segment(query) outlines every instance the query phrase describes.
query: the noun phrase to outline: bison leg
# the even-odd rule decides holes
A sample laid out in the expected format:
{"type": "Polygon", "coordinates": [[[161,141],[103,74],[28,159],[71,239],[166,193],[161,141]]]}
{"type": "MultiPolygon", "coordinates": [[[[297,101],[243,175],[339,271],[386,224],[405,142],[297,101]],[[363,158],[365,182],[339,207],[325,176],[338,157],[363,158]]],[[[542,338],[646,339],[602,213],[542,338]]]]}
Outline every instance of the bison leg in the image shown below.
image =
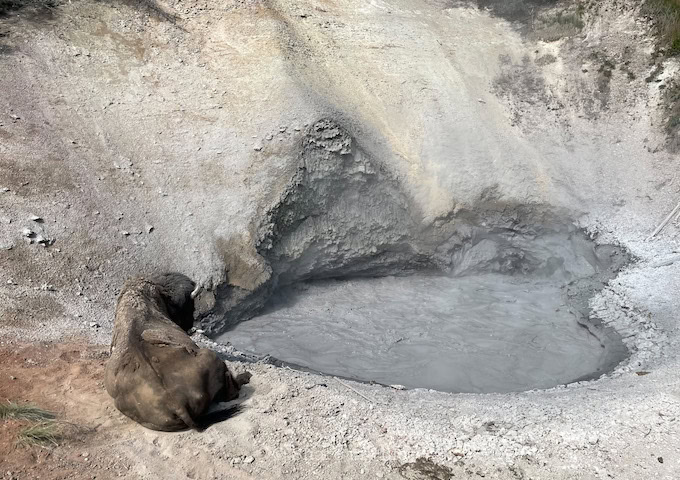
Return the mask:
{"type": "Polygon", "coordinates": [[[225,380],[223,388],[218,393],[215,398],[215,400],[225,402],[237,399],[242,385],[249,383],[251,374],[247,372],[241,373],[235,378],[228,369],[225,370],[225,380]]]}

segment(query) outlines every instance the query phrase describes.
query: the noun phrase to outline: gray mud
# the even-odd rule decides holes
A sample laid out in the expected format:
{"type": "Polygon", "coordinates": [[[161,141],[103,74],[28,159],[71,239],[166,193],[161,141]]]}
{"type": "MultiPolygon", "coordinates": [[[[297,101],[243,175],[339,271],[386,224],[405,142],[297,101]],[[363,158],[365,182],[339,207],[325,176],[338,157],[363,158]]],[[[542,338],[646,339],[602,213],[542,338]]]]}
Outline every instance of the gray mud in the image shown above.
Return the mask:
{"type": "Polygon", "coordinates": [[[212,336],[233,330],[218,338],[230,341],[238,348],[290,364],[354,379],[456,392],[502,392],[548,387],[597,376],[615,366],[626,354],[619,337],[590,319],[589,299],[615,276],[628,257],[617,246],[599,245],[576,226],[565,212],[556,212],[542,205],[507,204],[493,188],[486,190],[474,205],[459,207],[445,216],[425,218],[396,178],[337,121],[324,118],[309,128],[299,145],[299,161],[288,182],[280,186],[248,246],[225,240],[219,242],[229,279],[199,298],[203,327],[212,336]]]}
{"type": "Polygon", "coordinates": [[[496,274],[457,278],[438,275],[326,281],[298,285],[278,291],[262,315],[238,325],[224,336],[237,348],[248,352],[269,354],[284,362],[343,377],[386,384],[400,384],[410,388],[420,387],[452,392],[505,392],[551,387],[601,373],[612,365],[611,351],[598,336],[580,323],[579,314],[564,303],[557,284],[496,274]]]}

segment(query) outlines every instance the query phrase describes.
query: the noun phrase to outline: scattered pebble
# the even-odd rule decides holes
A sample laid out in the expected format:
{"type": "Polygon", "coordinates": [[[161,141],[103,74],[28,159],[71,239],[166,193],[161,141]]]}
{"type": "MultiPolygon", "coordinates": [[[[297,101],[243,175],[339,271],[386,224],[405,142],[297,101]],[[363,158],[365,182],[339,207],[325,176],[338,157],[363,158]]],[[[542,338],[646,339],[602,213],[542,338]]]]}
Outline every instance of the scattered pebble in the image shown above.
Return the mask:
{"type": "Polygon", "coordinates": [[[147,224],[144,228],[147,233],[150,233],[154,230],[154,226],[147,224]]]}
{"type": "Polygon", "coordinates": [[[404,385],[398,384],[394,384],[389,386],[392,388],[398,390],[406,390],[406,387],[404,385]]]}
{"type": "Polygon", "coordinates": [[[120,233],[124,236],[129,236],[130,234],[131,233],[127,231],[123,231],[120,233]]]}
{"type": "Polygon", "coordinates": [[[254,150],[259,152],[260,151],[261,151],[263,147],[259,145],[257,145],[253,147],[254,150]]]}
{"type": "Polygon", "coordinates": [[[25,237],[30,237],[34,235],[34,232],[29,228],[24,228],[22,231],[22,235],[25,237]]]}
{"type": "Polygon", "coordinates": [[[6,187],[2,187],[1,189],[0,187],[0,193],[5,193],[10,191],[10,189],[6,187]]]}
{"type": "Polygon", "coordinates": [[[661,456],[657,458],[657,461],[662,464],[664,463],[664,461],[663,456],[662,458],[661,456]]]}
{"type": "Polygon", "coordinates": [[[31,221],[38,223],[43,223],[43,218],[39,216],[35,215],[32,215],[30,218],[31,221]]]}
{"type": "Polygon", "coordinates": [[[92,328],[100,328],[100,325],[98,323],[94,322],[90,322],[89,325],[92,328]]]}
{"type": "Polygon", "coordinates": [[[42,245],[44,247],[48,247],[46,246],[51,245],[54,243],[54,239],[45,236],[41,234],[40,234],[35,237],[35,242],[42,245]]]}
{"type": "Polygon", "coordinates": [[[256,459],[252,456],[247,456],[243,459],[243,463],[248,464],[250,464],[254,462],[255,460],[256,459]]]}

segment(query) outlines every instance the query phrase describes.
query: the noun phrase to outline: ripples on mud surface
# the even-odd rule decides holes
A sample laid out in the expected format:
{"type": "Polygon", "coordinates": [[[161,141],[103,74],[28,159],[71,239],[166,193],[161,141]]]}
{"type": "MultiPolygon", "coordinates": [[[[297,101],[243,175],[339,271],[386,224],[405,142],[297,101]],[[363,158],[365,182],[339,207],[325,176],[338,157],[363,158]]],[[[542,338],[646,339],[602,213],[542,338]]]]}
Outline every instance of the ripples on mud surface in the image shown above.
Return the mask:
{"type": "Polygon", "coordinates": [[[587,328],[580,324],[575,313],[564,302],[559,283],[529,280],[522,277],[496,274],[481,274],[461,277],[429,276],[388,277],[345,280],[331,280],[302,283],[279,290],[260,316],[239,324],[222,337],[242,351],[271,355],[282,361],[325,373],[360,380],[453,392],[505,392],[550,387],[597,374],[608,367],[604,344],[587,328]]]}

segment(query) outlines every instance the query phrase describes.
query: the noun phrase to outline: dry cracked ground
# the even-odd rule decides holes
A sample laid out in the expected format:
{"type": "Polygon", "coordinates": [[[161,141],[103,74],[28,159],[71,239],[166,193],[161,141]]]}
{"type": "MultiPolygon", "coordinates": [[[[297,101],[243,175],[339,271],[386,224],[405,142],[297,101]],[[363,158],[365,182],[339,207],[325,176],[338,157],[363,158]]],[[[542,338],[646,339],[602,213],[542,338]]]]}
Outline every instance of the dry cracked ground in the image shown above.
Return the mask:
{"type": "MultiPolygon", "coordinates": [[[[607,479],[678,478],[680,467],[680,334],[678,323],[680,272],[680,224],[672,213],[680,198],[680,165],[667,92],[677,91],[680,64],[659,49],[653,26],[635,1],[566,2],[548,1],[349,0],[101,1],[0,2],[0,132],[0,401],[29,402],[55,414],[47,441],[23,442],[35,420],[0,419],[0,478],[176,478],[607,479]],[[505,213],[522,205],[529,212],[558,212],[601,243],[614,243],[626,249],[634,260],[589,301],[593,313],[620,334],[631,355],[600,379],[548,389],[506,394],[450,394],[419,389],[401,391],[258,363],[247,365],[255,376],[243,394],[243,413],[202,433],[160,434],[133,424],[115,410],[102,385],[117,291],[127,276],[160,270],[180,270],[204,285],[200,310],[207,329],[237,305],[253,306],[278,277],[356,272],[357,259],[383,270],[434,258],[461,238],[457,228],[493,204],[505,213]],[[350,179],[374,174],[391,181],[387,197],[408,206],[408,219],[395,226],[364,214],[354,203],[341,206],[366,229],[334,222],[331,197],[309,199],[292,191],[313,142],[331,152],[371,159],[348,173],[350,179]],[[329,119],[352,139],[337,147],[309,135],[321,119],[329,119]],[[301,197],[312,214],[288,224],[280,206],[301,197]],[[327,210],[318,215],[312,209],[318,200],[327,210]],[[267,240],[278,256],[264,255],[267,240]],[[280,229],[288,246],[275,242],[280,229]],[[668,215],[664,229],[650,236],[668,215]]],[[[377,197],[377,211],[403,219],[377,197]]],[[[206,347],[220,347],[201,336],[206,347]]]]}

